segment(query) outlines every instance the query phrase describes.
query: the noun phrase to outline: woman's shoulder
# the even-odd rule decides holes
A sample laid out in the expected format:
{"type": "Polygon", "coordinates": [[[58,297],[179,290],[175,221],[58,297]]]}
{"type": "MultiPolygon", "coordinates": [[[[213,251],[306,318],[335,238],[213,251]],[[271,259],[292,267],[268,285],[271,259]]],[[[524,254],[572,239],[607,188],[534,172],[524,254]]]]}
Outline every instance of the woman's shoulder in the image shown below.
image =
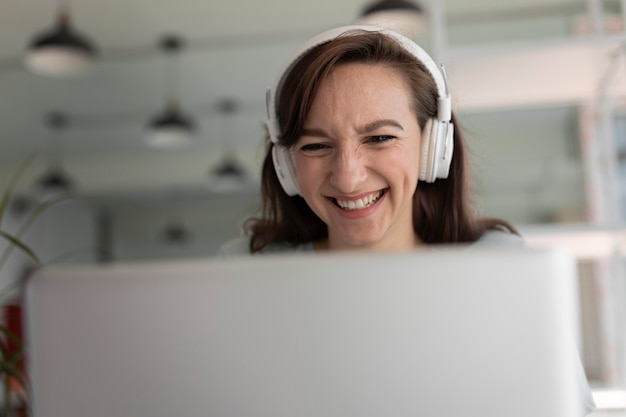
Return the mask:
{"type": "MultiPolygon", "coordinates": [[[[481,236],[472,246],[489,246],[510,247],[523,247],[526,245],[524,240],[518,235],[507,231],[499,230],[489,230],[484,233],[481,236]]],[[[250,236],[242,236],[228,241],[222,245],[217,254],[218,257],[226,258],[251,255],[250,248],[250,236]]],[[[292,253],[295,252],[312,252],[315,250],[312,242],[309,242],[295,245],[284,243],[271,244],[258,253],[262,254],[292,253]]]]}
{"type": "MultiPolygon", "coordinates": [[[[241,256],[248,256],[252,255],[250,251],[250,236],[242,236],[228,241],[222,245],[217,254],[218,257],[227,258],[241,256]]],[[[303,244],[292,245],[290,244],[273,244],[266,247],[259,253],[263,254],[293,252],[309,252],[314,251],[314,247],[311,241],[303,244]]]]}
{"type": "Polygon", "coordinates": [[[497,229],[488,230],[481,235],[481,237],[472,245],[479,246],[496,246],[507,247],[525,247],[526,245],[524,239],[520,236],[511,232],[497,229]]]}

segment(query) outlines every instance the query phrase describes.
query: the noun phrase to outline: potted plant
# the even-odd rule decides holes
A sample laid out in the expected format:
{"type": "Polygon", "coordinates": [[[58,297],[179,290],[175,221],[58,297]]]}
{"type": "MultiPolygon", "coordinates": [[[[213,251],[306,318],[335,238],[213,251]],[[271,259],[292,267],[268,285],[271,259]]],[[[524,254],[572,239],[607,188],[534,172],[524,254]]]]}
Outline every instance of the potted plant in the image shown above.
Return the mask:
{"type": "MultiPolygon", "coordinates": [[[[9,305],[12,300],[8,298],[19,285],[19,278],[11,277],[0,291],[0,302],[4,315],[4,319],[0,324],[0,384],[2,391],[0,398],[2,406],[0,416],[9,417],[17,409],[22,409],[24,414],[28,411],[29,403],[29,391],[28,382],[23,364],[24,350],[21,336],[15,331],[8,318],[13,306],[9,305]]],[[[10,180],[0,199],[0,240],[5,248],[0,253],[0,275],[3,271],[9,258],[15,249],[20,250],[33,260],[36,264],[40,264],[38,257],[30,247],[24,243],[21,237],[28,226],[26,222],[16,233],[10,233],[4,229],[4,219],[15,188],[19,179],[32,161],[32,155],[17,170],[10,180]]]]}
{"type": "MultiPolygon", "coordinates": [[[[30,414],[30,387],[24,364],[24,346],[20,331],[15,329],[21,329],[19,306],[15,305],[15,293],[22,283],[22,277],[17,276],[1,281],[3,286],[0,290],[0,306],[4,314],[4,320],[0,320],[0,417],[19,416],[25,416],[30,414]]],[[[34,159],[34,155],[30,155],[19,167],[0,196],[0,248],[0,278],[9,259],[16,250],[25,254],[35,267],[43,265],[33,249],[23,241],[24,235],[39,215],[51,206],[68,198],[68,195],[59,196],[37,204],[15,232],[10,232],[5,229],[4,220],[16,187],[19,180],[34,159]]]]}

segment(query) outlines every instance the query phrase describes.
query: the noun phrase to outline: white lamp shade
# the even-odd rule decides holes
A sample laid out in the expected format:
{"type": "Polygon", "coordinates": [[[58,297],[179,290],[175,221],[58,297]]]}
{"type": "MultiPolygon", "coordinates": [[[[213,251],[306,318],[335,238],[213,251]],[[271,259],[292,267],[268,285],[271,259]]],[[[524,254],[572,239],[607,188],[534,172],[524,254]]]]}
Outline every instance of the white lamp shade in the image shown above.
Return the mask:
{"type": "Polygon", "coordinates": [[[212,192],[220,194],[225,194],[241,192],[250,188],[250,183],[245,179],[233,176],[225,177],[221,177],[215,176],[210,178],[208,184],[208,189],[212,192]]]}
{"type": "Polygon", "coordinates": [[[82,74],[88,70],[92,65],[93,61],[92,56],[77,48],[51,45],[29,50],[25,57],[25,66],[32,72],[42,75],[54,77],[71,77],[82,74]]]}
{"type": "Polygon", "coordinates": [[[146,140],[149,145],[158,148],[166,149],[169,148],[176,148],[189,145],[193,140],[193,132],[183,126],[178,126],[172,125],[170,126],[162,126],[151,130],[148,135],[146,140]]]}
{"type": "Polygon", "coordinates": [[[216,167],[211,170],[209,174],[209,182],[208,186],[211,191],[221,193],[238,192],[250,187],[251,183],[250,183],[246,169],[233,157],[225,157],[218,163],[216,167]]]}
{"type": "Polygon", "coordinates": [[[147,137],[147,143],[152,146],[159,148],[172,148],[184,146],[191,143],[194,137],[194,124],[191,118],[181,112],[177,105],[175,100],[171,100],[166,107],[163,113],[159,114],[150,121],[149,125],[150,131],[147,137]]]}

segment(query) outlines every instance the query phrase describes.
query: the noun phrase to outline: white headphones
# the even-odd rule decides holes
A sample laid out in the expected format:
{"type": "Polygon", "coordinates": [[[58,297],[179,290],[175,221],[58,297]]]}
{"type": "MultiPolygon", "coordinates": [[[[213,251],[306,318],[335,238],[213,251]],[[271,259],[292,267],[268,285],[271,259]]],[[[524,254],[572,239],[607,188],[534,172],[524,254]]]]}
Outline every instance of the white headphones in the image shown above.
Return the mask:
{"type": "Polygon", "coordinates": [[[449,173],[453,150],[453,135],[454,127],[451,121],[451,98],[447,88],[447,82],[443,67],[439,68],[428,54],[414,42],[405,36],[389,30],[374,26],[353,25],[336,28],[322,33],[310,39],[297,51],[293,54],[277,77],[273,86],[267,90],[266,101],[268,119],[266,123],[270,139],[273,144],[272,151],[273,164],[279,180],[285,192],[290,196],[300,195],[300,191],[296,179],[294,166],[288,148],[279,144],[280,127],[277,115],[278,111],[278,100],[284,82],[291,71],[303,56],[314,48],[351,31],[363,31],[381,33],[395,40],[404,50],[423,64],[434,80],[438,91],[438,113],[436,118],[429,119],[422,133],[422,145],[420,161],[420,172],[419,179],[428,182],[433,182],[438,178],[447,178],[449,173]]]}

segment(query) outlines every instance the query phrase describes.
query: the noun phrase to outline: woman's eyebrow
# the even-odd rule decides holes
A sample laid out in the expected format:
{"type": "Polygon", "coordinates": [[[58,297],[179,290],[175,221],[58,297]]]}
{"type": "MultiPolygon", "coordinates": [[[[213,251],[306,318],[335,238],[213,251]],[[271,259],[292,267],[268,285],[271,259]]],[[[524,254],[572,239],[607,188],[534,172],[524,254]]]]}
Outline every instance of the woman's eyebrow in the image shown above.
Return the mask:
{"type": "Polygon", "coordinates": [[[357,133],[362,134],[368,133],[374,131],[379,128],[387,126],[390,126],[398,128],[404,131],[403,127],[400,123],[395,120],[391,119],[382,119],[367,124],[357,129],[357,133]]]}
{"type": "MultiPolygon", "coordinates": [[[[376,130],[382,127],[388,126],[395,127],[403,131],[405,131],[403,127],[400,123],[395,120],[391,119],[381,119],[366,124],[356,129],[358,134],[363,134],[371,132],[376,130]]],[[[303,128],[300,136],[319,137],[327,137],[329,136],[323,129],[319,128],[303,128]]]]}
{"type": "Polygon", "coordinates": [[[327,133],[322,130],[324,129],[312,128],[303,128],[301,132],[301,136],[320,137],[328,137],[327,133]]]}

